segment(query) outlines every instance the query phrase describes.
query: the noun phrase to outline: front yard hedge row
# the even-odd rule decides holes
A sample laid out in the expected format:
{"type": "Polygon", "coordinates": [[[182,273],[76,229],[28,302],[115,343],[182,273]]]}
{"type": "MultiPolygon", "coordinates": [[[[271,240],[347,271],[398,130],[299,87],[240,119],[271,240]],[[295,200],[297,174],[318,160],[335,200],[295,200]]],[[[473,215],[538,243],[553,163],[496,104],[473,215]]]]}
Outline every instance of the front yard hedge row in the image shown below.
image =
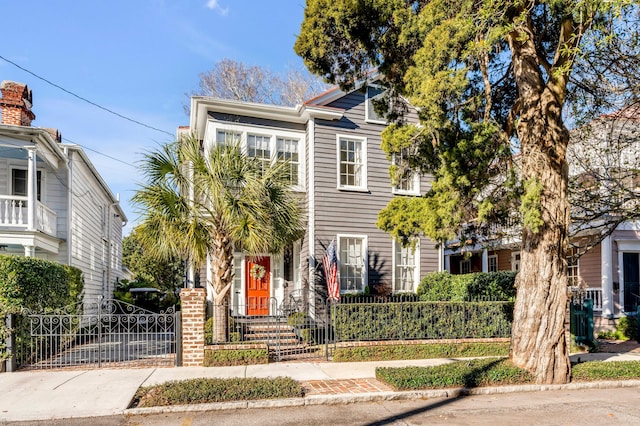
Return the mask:
{"type": "Polygon", "coordinates": [[[365,303],[336,305],[332,317],[336,341],[408,340],[415,339],[444,339],[477,338],[510,337],[513,314],[513,302],[410,302],[406,303],[365,303]]]}
{"type": "Polygon", "coordinates": [[[264,348],[265,349],[219,349],[213,350],[205,348],[204,367],[223,366],[250,365],[257,364],[267,364],[269,361],[268,349],[264,348]]]}
{"type": "Polygon", "coordinates": [[[446,301],[483,300],[506,300],[513,301],[516,295],[515,280],[516,272],[508,271],[485,273],[475,273],[459,275],[446,272],[435,272],[425,275],[418,287],[417,294],[422,301],[446,301]]]}
{"type": "Polygon", "coordinates": [[[358,347],[338,347],[334,349],[333,358],[333,362],[353,362],[399,360],[425,359],[438,358],[454,358],[473,357],[496,356],[508,356],[510,343],[506,342],[475,342],[473,343],[434,343],[403,345],[381,345],[358,347]]]}

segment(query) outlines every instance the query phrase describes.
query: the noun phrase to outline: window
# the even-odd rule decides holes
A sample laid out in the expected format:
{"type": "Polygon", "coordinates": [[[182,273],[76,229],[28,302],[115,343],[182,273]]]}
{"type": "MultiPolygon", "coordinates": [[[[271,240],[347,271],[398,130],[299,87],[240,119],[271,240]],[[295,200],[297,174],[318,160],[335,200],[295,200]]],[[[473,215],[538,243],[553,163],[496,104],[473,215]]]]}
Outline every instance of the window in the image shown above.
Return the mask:
{"type": "Polygon", "coordinates": [[[488,257],[488,272],[497,272],[498,270],[498,256],[496,255],[491,255],[489,256],[488,257]]]}
{"type": "Polygon", "coordinates": [[[416,284],[419,280],[418,276],[419,272],[417,267],[419,256],[419,248],[404,247],[394,240],[393,243],[394,256],[393,260],[394,264],[393,277],[393,293],[408,292],[413,292],[417,289],[416,284]]]}
{"type": "MultiPolygon", "coordinates": [[[[420,178],[419,174],[411,170],[405,170],[398,180],[397,184],[393,187],[392,192],[396,194],[416,195],[420,195],[420,178]]],[[[392,161],[394,165],[396,162],[397,155],[401,156],[403,154],[394,154],[392,161]]]]}
{"type": "Polygon", "coordinates": [[[303,134],[286,130],[274,129],[252,126],[226,126],[226,128],[214,127],[221,124],[210,121],[207,125],[207,129],[205,133],[205,143],[207,147],[218,145],[240,144],[241,149],[250,157],[255,158],[261,162],[263,171],[270,164],[276,161],[289,160],[289,180],[294,189],[301,190],[303,186],[302,159],[300,155],[301,148],[300,143],[303,139],[303,134]]]}
{"type": "MultiPolygon", "coordinates": [[[[24,169],[12,169],[12,195],[26,197],[28,193],[28,171],[24,169]]],[[[36,196],[38,201],[41,201],[41,171],[37,171],[37,180],[36,184],[37,192],[36,196]]]]}
{"type": "Polygon", "coordinates": [[[338,189],[347,189],[366,190],[366,139],[361,139],[343,136],[338,136],[338,157],[339,161],[338,174],[338,189]]]}
{"type": "Polygon", "coordinates": [[[512,267],[512,271],[518,272],[519,271],[520,263],[521,256],[519,252],[514,252],[516,253],[512,253],[511,263],[512,267]]]}
{"type": "Polygon", "coordinates": [[[338,240],[339,246],[338,252],[339,256],[340,274],[340,292],[363,292],[366,285],[366,264],[367,242],[366,237],[358,236],[339,236],[338,240]]]}
{"type": "Polygon", "coordinates": [[[573,247],[568,250],[567,263],[568,265],[567,269],[568,285],[576,288],[579,284],[579,263],[577,255],[577,250],[573,247]]]}
{"type": "Polygon", "coordinates": [[[374,86],[368,86],[366,91],[365,110],[365,121],[380,124],[387,124],[387,120],[385,116],[378,114],[375,110],[374,104],[373,100],[381,100],[384,96],[384,89],[380,87],[374,86]]]}
{"type": "Polygon", "coordinates": [[[241,140],[241,134],[238,132],[228,131],[222,130],[218,130],[216,134],[216,145],[222,146],[226,146],[239,143],[241,140]]]}
{"type": "Polygon", "coordinates": [[[299,176],[298,178],[300,163],[298,149],[298,140],[288,138],[278,137],[276,143],[277,161],[289,161],[289,179],[290,183],[296,185],[299,181],[299,176]]]}
{"type": "Polygon", "coordinates": [[[270,137],[266,136],[257,135],[251,134],[247,134],[247,155],[252,158],[256,158],[261,164],[261,168],[263,172],[267,169],[271,162],[270,143],[270,137]]]}
{"type": "Polygon", "coordinates": [[[460,263],[460,273],[463,274],[467,274],[471,272],[471,260],[469,259],[465,260],[461,260],[460,263]]]}

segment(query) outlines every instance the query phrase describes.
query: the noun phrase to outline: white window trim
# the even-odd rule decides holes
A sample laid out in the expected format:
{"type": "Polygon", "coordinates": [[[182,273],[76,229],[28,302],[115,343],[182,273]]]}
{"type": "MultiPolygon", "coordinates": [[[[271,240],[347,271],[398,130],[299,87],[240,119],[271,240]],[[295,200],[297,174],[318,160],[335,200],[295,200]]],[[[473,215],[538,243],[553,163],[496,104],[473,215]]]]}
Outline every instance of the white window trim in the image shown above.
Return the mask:
{"type": "MultiPolygon", "coordinates": [[[[399,195],[412,195],[417,196],[421,195],[420,182],[420,174],[412,171],[412,175],[414,182],[413,186],[413,190],[405,190],[399,189],[397,185],[392,186],[392,193],[399,195]]],[[[392,164],[396,165],[395,164],[395,154],[393,154],[392,160],[392,164]]]]}
{"type": "Polygon", "coordinates": [[[520,256],[520,259],[515,258],[518,256],[516,255],[520,255],[520,251],[516,251],[511,253],[511,270],[514,271],[518,271],[520,270],[520,266],[521,258],[520,256]],[[518,267],[516,270],[516,263],[518,267]]]}
{"type": "Polygon", "coordinates": [[[365,291],[368,285],[368,236],[359,234],[337,234],[336,238],[337,240],[338,271],[340,271],[341,262],[340,258],[341,248],[341,238],[357,238],[362,239],[363,243],[363,251],[364,249],[363,260],[364,263],[363,268],[363,287],[359,290],[355,290],[343,291],[341,284],[342,277],[339,275],[339,280],[340,294],[358,293],[365,291]]]}
{"type": "Polygon", "coordinates": [[[498,255],[496,254],[491,255],[487,256],[487,268],[488,272],[493,272],[491,271],[490,270],[490,261],[491,259],[495,259],[496,271],[495,271],[496,273],[499,269],[498,262],[498,255]]]}
{"type": "Polygon", "coordinates": [[[298,184],[290,186],[292,190],[300,192],[305,191],[305,148],[306,140],[305,133],[283,129],[271,126],[236,125],[225,122],[219,122],[210,118],[206,124],[204,145],[206,150],[216,146],[216,136],[218,131],[235,132],[240,134],[240,143],[241,149],[244,154],[248,154],[248,134],[252,135],[268,137],[270,142],[270,154],[272,162],[276,162],[277,152],[277,140],[279,137],[287,139],[294,139],[298,141],[298,184]]]}
{"type": "Polygon", "coordinates": [[[338,190],[360,192],[368,192],[367,176],[368,172],[367,149],[367,138],[358,136],[343,134],[336,134],[336,182],[338,190]],[[341,174],[340,167],[340,139],[348,139],[361,141],[362,145],[362,157],[363,161],[362,170],[362,186],[356,186],[340,185],[340,178],[341,174]]]}
{"type": "Polygon", "coordinates": [[[377,119],[369,117],[369,88],[384,89],[383,87],[375,84],[369,84],[365,89],[365,122],[374,124],[378,124],[387,125],[388,123],[386,119],[377,119]]]}
{"type": "MultiPolygon", "coordinates": [[[[409,291],[415,292],[419,284],[420,278],[420,244],[418,239],[415,249],[413,253],[415,262],[414,273],[414,288],[409,291]]],[[[392,293],[396,293],[396,249],[401,247],[401,244],[394,239],[392,243],[392,293]]]]}

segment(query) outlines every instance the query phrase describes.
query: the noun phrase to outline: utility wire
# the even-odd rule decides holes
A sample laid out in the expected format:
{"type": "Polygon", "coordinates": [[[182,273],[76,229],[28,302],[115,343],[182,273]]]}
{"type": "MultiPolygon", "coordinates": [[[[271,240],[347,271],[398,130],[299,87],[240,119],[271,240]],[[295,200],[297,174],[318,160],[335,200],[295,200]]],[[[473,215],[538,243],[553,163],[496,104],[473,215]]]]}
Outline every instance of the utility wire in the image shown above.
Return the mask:
{"type": "Polygon", "coordinates": [[[174,137],[174,134],[152,126],[146,124],[139,121],[123,115],[89,100],[70,91],[44,78],[8,59],[0,55],[0,59],[5,61],[43,81],[61,90],[66,93],[75,97],[96,107],[121,118],[139,125],[174,137]]]}
{"type": "Polygon", "coordinates": [[[130,163],[124,161],[115,157],[109,155],[88,147],[79,143],[73,141],[65,137],[62,137],[63,140],[70,143],[77,145],[86,150],[91,151],[98,154],[110,159],[116,161],[133,168],[137,168],[136,166],[130,163]]]}

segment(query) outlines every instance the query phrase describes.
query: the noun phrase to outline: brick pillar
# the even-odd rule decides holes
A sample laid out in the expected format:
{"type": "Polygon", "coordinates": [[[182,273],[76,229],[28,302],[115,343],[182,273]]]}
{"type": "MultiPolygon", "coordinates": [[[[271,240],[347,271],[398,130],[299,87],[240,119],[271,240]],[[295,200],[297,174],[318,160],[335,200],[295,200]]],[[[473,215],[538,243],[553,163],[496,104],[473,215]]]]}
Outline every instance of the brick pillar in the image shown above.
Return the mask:
{"type": "Polygon", "coordinates": [[[182,366],[203,366],[204,358],[204,350],[205,338],[204,334],[206,317],[205,313],[206,301],[206,296],[205,289],[201,288],[185,288],[180,291],[182,318],[182,366]]]}

